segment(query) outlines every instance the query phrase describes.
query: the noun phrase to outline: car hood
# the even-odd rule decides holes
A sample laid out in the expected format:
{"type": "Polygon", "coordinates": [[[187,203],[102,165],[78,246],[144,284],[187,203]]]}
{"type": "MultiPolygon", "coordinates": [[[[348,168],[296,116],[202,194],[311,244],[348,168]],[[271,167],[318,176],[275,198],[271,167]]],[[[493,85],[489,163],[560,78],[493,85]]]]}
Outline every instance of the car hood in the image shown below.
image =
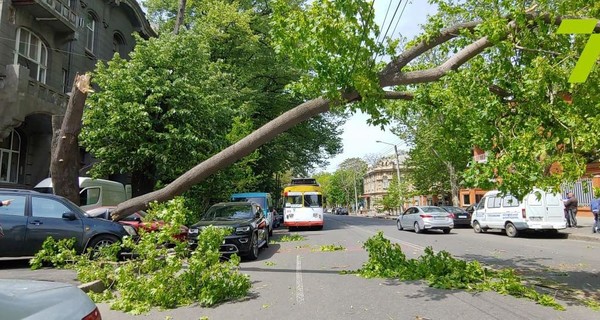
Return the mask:
{"type": "Polygon", "coordinates": [[[2,317],[8,319],[44,320],[61,319],[80,319],[91,312],[96,306],[85,293],[78,288],[72,285],[64,283],[45,281],[7,279],[0,279],[0,310],[2,310],[2,317]]]}
{"type": "Polygon", "coordinates": [[[209,221],[200,221],[191,226],[191,228],[199,228],[206,227],[210,225],[212,225],[218,227],[235,227],[241,225],[246,225],[252,222],[252,219],[244,219],[240,220],[231,220],[225,221],[221,220],[209,221]]]}

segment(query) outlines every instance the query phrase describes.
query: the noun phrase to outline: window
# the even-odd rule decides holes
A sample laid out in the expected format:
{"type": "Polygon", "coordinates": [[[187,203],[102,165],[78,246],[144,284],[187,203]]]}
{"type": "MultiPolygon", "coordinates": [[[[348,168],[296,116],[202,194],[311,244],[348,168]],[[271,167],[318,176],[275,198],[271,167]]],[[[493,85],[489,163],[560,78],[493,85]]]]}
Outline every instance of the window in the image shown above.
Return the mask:
{"type": "Polygon", "coordinates": [[[321,195],[311,194],[305,194],[304,197],[304,206],[307,207],[321,207],[322,205],[322,197],[321,195]]]}
{"type": "Polygon", "coordinates": [[[389,182],[388,177],[384,175],[383,178],[383,189],[388,189],[389,187],[389,182]]]}
{"type": "Polygon", "coordinates": [[[19,134],[13,129],[10,135],[3,140],[0,144],[0,182],[18,183],[18,170],[19,166],[20,154],[21,139],[19,134]]]}
{"type": "Polygon", "coordinates": [[[16,53],[14,63],[27,67],[30,71],[30,77],[42,83],[46,83],[47,65],[48,52],[47,47],[40,39],[40,38],[25,28],[20,28],[17,30],[16,53]]]}
{"type": "Polygon", "coordinates": [[[115,33],[113,36],[113,53],[117,53],[122,57],[124,56],[123,52],[125,43],[124,39],[122,35],[118,33],[115,33]]]}
{"type": "Polygon", "coordinates": [[[468,205],[472,204],[470,202],[470,196],[467,194],[463,194],[463,205],[468,205]]]}
{"type": "Polygon", "coordinates": [[[518,199],[513,196],[509,195],[504,197],[503,198],[503,207],[517,207],[519,206],[519,202],[518,199]]]}
{"type": "Polygon", "coordinates": [[[487,208],[501,208],[502,198],[492,196],[487,199],[487,208]]]}
{"type": "Polygon", "coordinates": [[[98,187],[91,187],[85,189],[80,192],[80,205],[89,205],[96,204],[99,202],[100,198],[100,188],[98,187]]]}
{"type": "Polygon", "coordinates": [[[96,20],[92,13],[88,13],[85,23],[86,31],[86,49],[93,54],[94,50],[95,30],[96,20]]]}
{"type": "Polygon", "coordinates": [[[36,197],[32,197],[32,216],[35,217],[62,218],[63,213],[70,212],[72,211],[69,208],[60,202],[54,199],[36,197]]]}
{"type": "Polygon", "coordinates": [[[0,200],[7,200],[11,199],[12,201],[10,205],[0,207],[0,215],[4,215],[25,216],[25,210],[26,196],[17,196],[2,194],[0,196],[0,200]]]}

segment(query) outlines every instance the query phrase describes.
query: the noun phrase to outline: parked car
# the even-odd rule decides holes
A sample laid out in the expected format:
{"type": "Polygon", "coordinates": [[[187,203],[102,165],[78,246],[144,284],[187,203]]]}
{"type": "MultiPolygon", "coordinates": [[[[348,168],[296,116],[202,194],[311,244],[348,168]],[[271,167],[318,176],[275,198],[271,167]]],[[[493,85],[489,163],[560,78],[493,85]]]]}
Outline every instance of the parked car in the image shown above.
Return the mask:
{"type": "Polygon", "coordinates": [[[25,280],[13,279],[0,279],[0,310],[2,310],[2,319],[52,320],[74,319],[91,320],[102,320],[100,312],[97,307],[87,294],[75,286],[65,283],[46,281],[25,280]]]}
{"type": "Polygon", "coordinates": [[[470,227],[471,225],[471,214],[470,214],[465,210],[461,208],[452,206],[439,206],[449,212],[451,214],[454,221],[454,225],[455,227],[459,226],[463,226],[470,227]]]}
{"type": "MultiPolygon", "coordinates": [[[[146,212],[142,211],[138,211],[118,221],[117,222],[123,225],[127,225],[132,227],[139,233],[140,228],[148,232],[158,231],[165,223],[164,221],[155,221],[149,222],[144,220],[146,212]]],[[[116,208],[116,206],[106,206],[88,210],[87,215],[94,218],[100,218],[113,221],[111,215],[116,208]]],[[[188,232],[188,228],[185,226],[180,226],[180,233],[176,234],[174,238],[181,241],[186,241],[188,232]]]]}
{"type": "Polygon", "coordinates": [[[269,231],[269,236],[273,236],[273,229],[279,227],[279,221],[274,217],[273,202],[272,198],[270,194],[265,192],[248,192],[246,193],[235,193],[231,195],[230,199],[232,202],[241,201],[253,202],[259,205],[263,210],[268,227],[269,231]]]}
{"type": "Polygon", "coordinates": [[[191,226],[188,233],[188,240],[193,249],[197,243],[198,236],[202,229],[211,225],[219,227],[232,227],[233,233],[225,237],[224,243],[220,246],[220,253],[226,256],[236,254],[255,261],[258,257],[260,247],[268,247],[269,238],[268,225],[263,210],[258,204],[251,202],[228,202],[226,203],[219,203],[212,206],[201,216],[199,221],[191,226]]]}
{"type": "Polygon", "coordinates": [[[336,214],[343,215],[348,215],[349,213],[348,209],[344,207],[342,207],[338,209],[338,213],[336,214]]]}
{"type": "Polygon", "coordinates": [[[133,227],[99,219],[89,218],[82,209],[70,201],[62,197],[51,194],[38,193],[30,190],[0,189],[0,200],[12,200],[10,205],[0,207],[0,223],[4,234],[0,239],[0,257],[9,257],[32,256],[39,251],[47,237],[51,236],[56,240],[72,238],[76,239],[75,248],[78,253],[84,252],[88,248],[95,248],[121,241],[123,236],[136,236],[137,234],[133,227]]]}
{"type": "Polygon", "coordinates": [[[398,230],[414,230],[417,234],[427,230],[434,229],[442,230],[444,233],[448,234],[454,226],[454,222],[450,213],[440,207],[434,206],[417,206],[406,209],[397,219],[397,226],[398,230]]]}
{"type": "Polygon", "coordinates": [[[564,213],[564,205],[559,194],[557,194],[539,189],[535,189],[521,200],[509,194],[502,194],[499,190],[488,191],[479,203],[472,217],[472,224],[474,232],[479,233],[487,231],[489,229],[504,229],[508,237],[517,237],[520,232],[526,230],[558,232],[558,230],[566,228],[566,221],[564,213]]]}

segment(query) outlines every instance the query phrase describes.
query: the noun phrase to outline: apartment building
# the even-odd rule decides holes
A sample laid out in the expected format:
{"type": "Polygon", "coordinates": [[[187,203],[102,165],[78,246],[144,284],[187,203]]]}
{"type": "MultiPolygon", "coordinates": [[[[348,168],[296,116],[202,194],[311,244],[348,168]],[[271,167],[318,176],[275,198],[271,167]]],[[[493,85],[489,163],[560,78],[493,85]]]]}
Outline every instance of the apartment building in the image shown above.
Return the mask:
{"type": "Polygon", "coordinates": [[[49,175],[53,115],[64,115],[73,80],[77,73],[81,74],[94,69],[97,62],[110,60],[116,52],[125,59],[135,46],[134,33],[146,38],[156,36],[138,3],[134,0],[0,0],[0,186],[30,188],[49,175]]]}

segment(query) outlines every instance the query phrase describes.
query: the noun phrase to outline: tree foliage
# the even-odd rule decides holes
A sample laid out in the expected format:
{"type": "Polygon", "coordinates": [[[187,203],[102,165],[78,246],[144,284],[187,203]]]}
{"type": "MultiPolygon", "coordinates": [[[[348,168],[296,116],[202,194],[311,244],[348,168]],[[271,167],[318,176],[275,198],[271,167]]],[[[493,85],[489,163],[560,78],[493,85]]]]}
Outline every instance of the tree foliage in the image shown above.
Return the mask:
{"type": "MultiPolygon", "coordinates": [[[[290,68],[286,57],[274,54],[269,34],[269,21],[264,8],[253,8],[247,3],[220,1],[199,2],[188,2],[187,27],[176,35],[164,31],[158,38],[146,41],[137,38],[138,44],[129,61],[116,57],[105,65],[100,63],[97,68],[94,80],[100,90],[91,96],[84,120],[83,145],[100,161],[92,168],[96,176],[117,173],[133,173],[135,196],[166,185],[190,168],[237,141],[302,101],[285,90],[285,85],[299,76],[297,69],[290,68]],[[137,190],[138,185],[145,185],[147,189],[137,190]]],[[[283,134],[228,169],[211,176],[205,184],[194,187],[187,195],[190,206],[196,208],[204,208],[211,202],[227,198],[233,191],[257,191],[279,192],[275,174],[290,169],[297,172],[305,172],[314,166],[323,164],[328,157],[339,152],[341,146],[340,131],[344,116],[330,114],[316,117],[283,134]]],[[[171,2],[148,1],[151,16],[155,17],[165,31],[171,20],[169,12],[176,9],[171,2]]]]}
{"type": "Polygon", "coordinates": [[[218,169],[224,168],[299,123],[331,109],[360,108],[372,115],[374,123],[386,123],[380,108],[383,99],[413,99],[424,85],[447,77],[457,79],[452,88],[464,93],[465,105],[476,120],[469,124],[468,129],[475,132],[472,139],[474,144],[496,156],[486,164],[472,166],[469,173],[475,183],[483,185],[496,175],[502,177],[500,188],[522,195],[533,186],[546,187],[556,186],[565,179],[570,180],[580,176],[584,165],[582,155],[593,153],[600,144],[593,128],[597,127],[598,68],[594,69],[586,83],[574,85],[568,83],[568,76],[588,36],[581,35],[569,36],[554,34],[563,17],[599,19],[600,4],[583,0],[523,2],[486,0],[469,0],[458,3],[448,0],[434,0],[440,12],[430,18],[421,35],[395,52],[396,43],[389,41],[384,48],[375,40],[379,33],[370,15],[370,4],[360,0],[342,1],[324,0],[302,5],[282,0],[273,3],[273,28],[274,44],[278,53],[289,58],[290,66],[303,71],[299,78],[287,87],[296,93],[321,97],[306,101],[271,121],[241,140],[190,170],[164,189],[124,203],[116,210],[116,216],[141,207],[151,199],[163,201],[186,190],[192,185],[204,180],[218,169]],[[418,59],[432,50],[439,50],[440,63],[422,64],[418,59]],[[389,52],[392,58],[386,65],[376,65],[372,57],[389,52]],[[510,94],[502,98],[488,89],[495,84],[510,94]],[[570,105],[559,97],[568,92],[574,99],[570,105]],[[560,170],[549,170],[555,162],[560,170]],[[353,52],[357,59],[349,59],[353,52]]]}

